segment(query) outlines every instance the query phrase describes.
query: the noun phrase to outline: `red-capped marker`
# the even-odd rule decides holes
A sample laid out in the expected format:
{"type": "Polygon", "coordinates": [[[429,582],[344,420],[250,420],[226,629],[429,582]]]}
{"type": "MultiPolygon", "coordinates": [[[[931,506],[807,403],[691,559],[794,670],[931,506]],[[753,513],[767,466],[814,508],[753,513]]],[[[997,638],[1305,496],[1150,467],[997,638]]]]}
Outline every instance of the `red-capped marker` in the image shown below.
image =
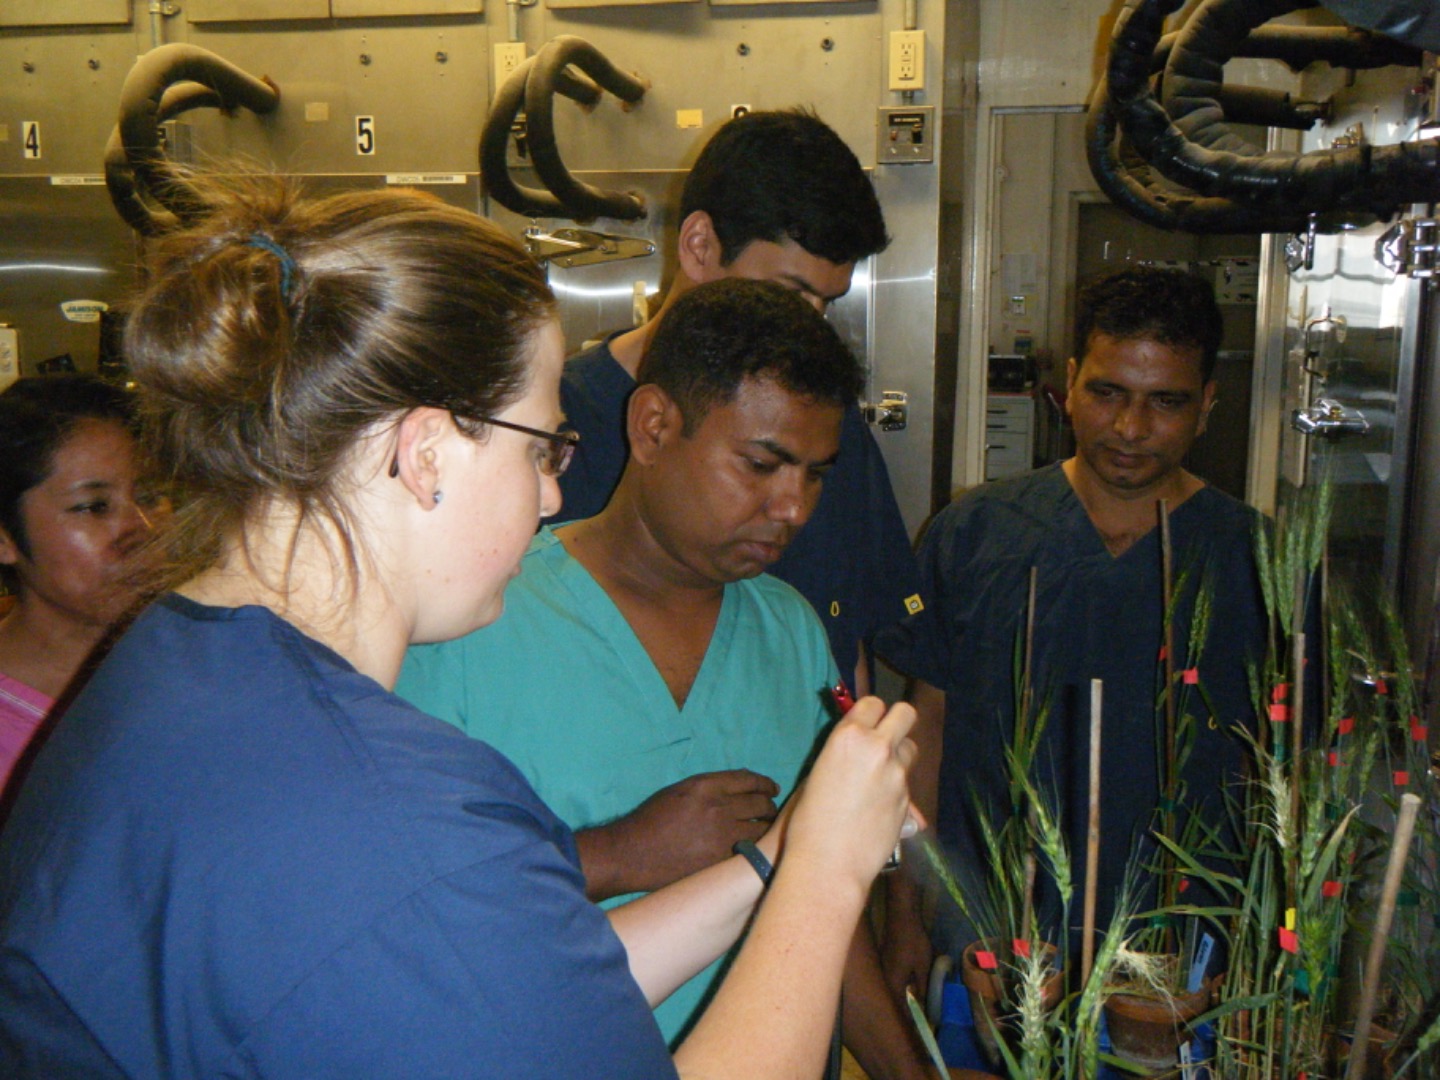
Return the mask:
{"type": "MultiPolygon", "coordinates": [[[[856,701],[853,695],[842,681],[833,686],[830,691],[833,700],[841,716],[846,715],[855,705],[856,701]]],[[[882,867],[880,872],[889,872],[898,869],[901,864],[902,852],[901,844],[898,840],[890,856],[882,867]]]]}

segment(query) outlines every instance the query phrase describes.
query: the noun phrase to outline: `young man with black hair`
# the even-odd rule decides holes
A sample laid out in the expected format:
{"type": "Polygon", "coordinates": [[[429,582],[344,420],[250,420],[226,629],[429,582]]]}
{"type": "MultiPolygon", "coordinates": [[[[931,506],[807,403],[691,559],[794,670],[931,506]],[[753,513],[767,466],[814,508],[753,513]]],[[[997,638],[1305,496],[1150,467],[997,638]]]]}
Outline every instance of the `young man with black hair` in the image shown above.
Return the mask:
{"type": "MultiPolygon", "coordinates": [[[[826,321],[793,292],[775,283],[726,278],[696,288],[670,305],[651,341],[625,414],[630,455],[615,493],[600,515],[539,533],[506,595],[506,612],[486,633],[411,650],[396,690],[423,709],[492,744],[517,765],[552,809],[574,829],[589,896],[618,902],[729,857],[736,842],[758,838],[799,779],[816,740],[831,718],[826,693],[839,676],[818,618],[794,589],[765,574],[806,525],[839,454],[842,415],[863,386],[863,370],[826,321]]],[[[926,1075],[899,1007],[888,997],[869,933],[858,934],[846,975],[847,1043],[874,1078],[926,1075]]],[[[662,1031],[672,1043],[683,1035],[723,971],[724,960],[687,983],[656,1009],[662,1031]]]]}
{"type": "MultiPolygon", "coordinates": [[[[583,441],[573,464],[561,481],[564,504],[552,523],[590,518],[605,506],[623,471],[626,455],[624,409],[644,352],[664,314],[697,284],[729,277],[773,281],[797,293],[820,312],[849,291],[855,263],[883,250],[889,241],[874,186],[845,142],[812,112],[799,110],[753,111],[722,125],[702,150],[685,182],[680,203],[676,273],[657,315],[639,327],[615,335],[567,362],[562,384],[562,407],[583,441]]],[[[917,566],[881,453],[855,402],[846,405],[839,457],[808,526],[769,572],[799,589],[821,618],[843,677],[860,695],[869,691],[872,676],[866,645],[878,630],[920,606],[917,566]]]]}
{"type": "MultiPolygon", "coordinates": [[[[911,779],[913,796],[964,873],[988,874],[977,828],[977,807],[994,822],[1009,811],[1005,758],[1016,714],[1015,657],[1024,635],[1031,570],[1037,573],[1032,663],[1035,710],[1049,713],[1037,758],[1038,789],[1057,798],[1079,882],[1087,815],[1090,679],[1103,679],[1100,918],[1103,929],[1134,842],[1146,843],[1161,801],[1156,707],[1164,681],[1164,614],[1159,503],[1169,510],[1176,589],[1170,646],[1174,672],[1196,671],[1205,695],[1187,695],[1194,740],[1183,777],[1188,804],[1218,822],[1224,782],[1238,775],[1241,756],[1232,729],[1253,714],[1246,668],[1264,649],[1263,606],[1252,552],[1258,514],[1186,470],[1182,462],[1215,405],[1214,365],[1221,338],[1221,316],[1209,283],[1184,271],[1139,267],[1112,275],[1081,292],[1076,357],[1068,361],[1066,407],[1074,428],[1077,454],[1065,462],[969,491],[935,517],[921,542],[920,559],[930,607],[880,638],[876,651],[913,678],[910,699],[920,713],[914,733],[921,752],[911,779]],[[1209,604],[1208,627],[1191,642],[1192,615],[1202,592],[1209,604]]],[[[908,879],[891,883],[884,958],[893,988],[925,979],[931,943],[920,930],[919,892],[908,879]]],[[[940,934],[941,948],[964,946],[940,934]]]]}

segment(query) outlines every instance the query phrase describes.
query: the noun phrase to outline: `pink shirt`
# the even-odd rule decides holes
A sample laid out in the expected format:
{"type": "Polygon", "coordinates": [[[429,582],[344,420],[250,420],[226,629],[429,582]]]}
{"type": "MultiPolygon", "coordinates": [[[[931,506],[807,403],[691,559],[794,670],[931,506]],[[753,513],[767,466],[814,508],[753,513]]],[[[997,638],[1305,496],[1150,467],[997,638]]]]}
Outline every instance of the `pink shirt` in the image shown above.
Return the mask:
{"type": "Polygon", "coordinates": [[[53,703],[52,699],[27,685],[0,673],[0,791],[4,788],[13,767],[53,703]]]}

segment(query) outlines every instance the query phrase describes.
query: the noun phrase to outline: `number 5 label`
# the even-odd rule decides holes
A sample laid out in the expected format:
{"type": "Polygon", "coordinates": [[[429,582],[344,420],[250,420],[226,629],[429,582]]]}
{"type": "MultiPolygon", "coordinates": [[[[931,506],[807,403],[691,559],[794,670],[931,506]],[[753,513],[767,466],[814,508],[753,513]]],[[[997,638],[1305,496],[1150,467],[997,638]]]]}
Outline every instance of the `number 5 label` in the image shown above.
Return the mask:
{"type": "Polygon", "coordinates": [[[375,154],[375,143],[374,120],[373,116],[356,116],[355,121],[356,153],[362,156],[368,156],[375,154]]]}

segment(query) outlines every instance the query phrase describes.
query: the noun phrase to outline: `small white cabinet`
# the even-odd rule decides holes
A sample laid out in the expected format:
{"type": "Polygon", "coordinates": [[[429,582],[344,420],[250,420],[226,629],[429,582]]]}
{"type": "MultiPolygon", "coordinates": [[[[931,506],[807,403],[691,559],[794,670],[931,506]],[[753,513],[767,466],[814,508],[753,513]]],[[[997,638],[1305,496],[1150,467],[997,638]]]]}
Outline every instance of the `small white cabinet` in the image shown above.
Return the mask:
{"type": "Polygon", "coordinates": [[[1033,466],[1035,425],[1035,400],[1030,394],[1006,394],[992,393],[986,396],[986,441],[985,480],[993,480],[1029,471],[1033,466]]]}

